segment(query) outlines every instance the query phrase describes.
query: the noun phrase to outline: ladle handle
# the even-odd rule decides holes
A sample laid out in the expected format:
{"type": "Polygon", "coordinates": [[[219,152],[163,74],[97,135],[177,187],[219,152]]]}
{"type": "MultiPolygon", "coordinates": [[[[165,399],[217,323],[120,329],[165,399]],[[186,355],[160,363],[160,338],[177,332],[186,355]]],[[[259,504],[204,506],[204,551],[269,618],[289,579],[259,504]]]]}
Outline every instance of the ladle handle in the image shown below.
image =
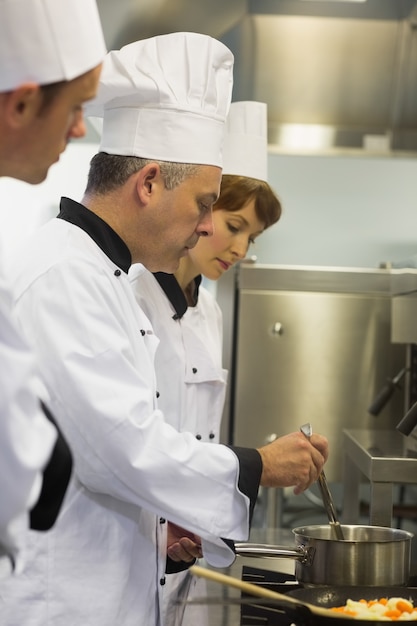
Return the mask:
{"type": "MultiPolygon", "coordinates": [[[[337,517],[336,509],[330,492],[324,470],[322,470],[318,477],[317,481],[320,489],[323,502],[331,527],[333,528],[337,539],[342,540],[344,539],[343,531],[337,517]]],[[[300,431],[310,440],[312,433],[312,427],[310,423],[306,423],[300,427],[300,431]]]]}
{"type": "Polygon", "coordinates": [[[340,527],[340,524],[337,518],[336,510],[329,490],[327,480],[323,470],[318,477],[317,481],[322,495],[324,505],[330,522],[340,527]]]}

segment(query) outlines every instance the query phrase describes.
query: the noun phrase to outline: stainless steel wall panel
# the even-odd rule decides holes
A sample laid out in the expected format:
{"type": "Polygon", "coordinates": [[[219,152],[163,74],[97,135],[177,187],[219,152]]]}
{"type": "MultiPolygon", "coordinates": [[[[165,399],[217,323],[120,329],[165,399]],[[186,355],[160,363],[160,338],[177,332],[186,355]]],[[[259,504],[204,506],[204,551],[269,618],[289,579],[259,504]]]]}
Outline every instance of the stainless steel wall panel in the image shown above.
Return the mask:
{"type": "MultiPolygon", "coordinates": [[[[310,421],[315,429],[329,437],[331,453],[326,472],[330,480],[341,480],[343,467],[342,432],[344,428],[394,428],[404,412],[404,394],[400,391],[394,395],[378,417],[368,415],[367,409],[388,378],[395,375],[405,365],[405,346],[391,344],[391,303],[388,281],[385,288],[376,287],[368,293],[348,293],[345,288],[343,271],[337,272],[339,291],[318,291],[245,288],[245,275],[262,286],[266,280],[262,268],[242,266],[239,279],[239,302],[235,344],[233,416],[233,442],[238,445],[260,446],[271,433],[279,435],[298,429],[301,424],[310,421]]],[[[275,269],[275,283],[279,283],[280,269],[275,269]]],[[[346,286],[351,279],[350,272],[346,272],[346,286]]],[[[382,277],[377,270],[375,286],[382,277]]],[[[328,271],[328,283],[335,272],[328,271]]],[[[297,284],[297,270],[292,270],[297,284]]],[[[312,280],[316,272],[310,271],[312,280]]],[[[281,269],[284,274],[292,271],[281,269]]]]}

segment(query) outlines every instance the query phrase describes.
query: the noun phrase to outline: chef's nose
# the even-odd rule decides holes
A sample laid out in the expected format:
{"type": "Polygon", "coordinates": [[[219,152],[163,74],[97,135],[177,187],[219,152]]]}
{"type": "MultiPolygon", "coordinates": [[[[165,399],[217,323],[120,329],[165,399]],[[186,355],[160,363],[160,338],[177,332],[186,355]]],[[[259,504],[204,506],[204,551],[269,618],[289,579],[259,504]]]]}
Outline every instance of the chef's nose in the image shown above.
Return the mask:
{"type": "Polygon", "coordinates": [[[213,222],[212,211],[208,211],[205,215],[203,219],[199,223],[196,232],[201,236],[212,236],[214,232],[214,226],[213,222]]]}
{"type": "Polygon", "coordinates": [[[246,255],[249,248],[249,243],[245,237],[238,237],[233,241],[232,250],[233,254],[239,259],[243,259],[246,255]]]}
{"type": "Polygon", "coordinates": [[[84,137],[86,134],[86,128],[84,116],[82,110],[77,112],[68,133],[68,138],[75,138],[75,139],[84,137]]]}

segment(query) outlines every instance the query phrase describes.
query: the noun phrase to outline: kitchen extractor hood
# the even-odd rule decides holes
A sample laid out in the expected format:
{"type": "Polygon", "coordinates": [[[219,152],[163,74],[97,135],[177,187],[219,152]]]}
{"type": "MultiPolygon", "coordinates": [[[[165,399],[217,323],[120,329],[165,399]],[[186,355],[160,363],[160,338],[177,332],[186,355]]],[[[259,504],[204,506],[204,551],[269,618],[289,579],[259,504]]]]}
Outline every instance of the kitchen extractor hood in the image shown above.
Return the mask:
{"type": "Polygon", "coordinates": [[[234,100],[253,99],[267,102],[269,143],[272,150],[289,151],[358,150],[381,154],[417,153],[417,0],[263,0],[121,0],[97,0],[109,49],[118,47],[137,39],[177,30],[192,30],[209,34],[222,40],[235,53],[235,72],[234,100]]]}
{"type": "Polygon", "coordinates": [[[178,31],[190,31],[199,32],[219,38],[249,12],[248,0],[96,0],[103,26],[104,35],[108,49],[116,49],[133,41],[161,34],[178,31]]]}
{"type": "Polygon", "coordinates": [[[415,1],[387,0],[368,0],[364,3],[293,0],[255,0],[249,4],[249,14],[227,34],[225,40],[236,53],[234,98],[253,98],[268,102],[269,143],[284,150],[317,150],[337,148],[360,149],[381,153],[417,150],[417,10],[415,1]]]}

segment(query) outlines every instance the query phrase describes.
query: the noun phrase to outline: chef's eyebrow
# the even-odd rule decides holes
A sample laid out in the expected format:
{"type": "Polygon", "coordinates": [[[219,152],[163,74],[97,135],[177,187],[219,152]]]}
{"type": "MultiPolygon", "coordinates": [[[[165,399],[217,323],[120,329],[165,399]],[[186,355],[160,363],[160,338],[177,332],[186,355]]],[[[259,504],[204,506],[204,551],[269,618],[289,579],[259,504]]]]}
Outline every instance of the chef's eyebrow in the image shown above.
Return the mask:
{"type": "Polygon", "coordinates": [[[247,221],[245,217],[238,213],[234,211],[228,211],[228,212],[230,215],[230,217],[234,217],[242,222],[247,226],[249,226],[249,222],[247,221]]]}
{"type": "Polygon", "coordinates": [[[208,192],[206,193],[202,193],[202,194],[199,198],[200,202],[202,200],[204,200],[211,203],[211,204],[215,204],[219,197],[219,195],[214,192],[208,192]]]}
{"type": "MultiPolygon", "coordinates": [[[[246,219],[245,217],[238,213],[231,211],[229,211],[230,216],[234,216],[235,218],[239,218],[245,225],[249,227],[249,223],[246,219]]],[[[264,229],[256,231],[250,234],[253,236],[258,236],[264,232],[264,229]]]]}

